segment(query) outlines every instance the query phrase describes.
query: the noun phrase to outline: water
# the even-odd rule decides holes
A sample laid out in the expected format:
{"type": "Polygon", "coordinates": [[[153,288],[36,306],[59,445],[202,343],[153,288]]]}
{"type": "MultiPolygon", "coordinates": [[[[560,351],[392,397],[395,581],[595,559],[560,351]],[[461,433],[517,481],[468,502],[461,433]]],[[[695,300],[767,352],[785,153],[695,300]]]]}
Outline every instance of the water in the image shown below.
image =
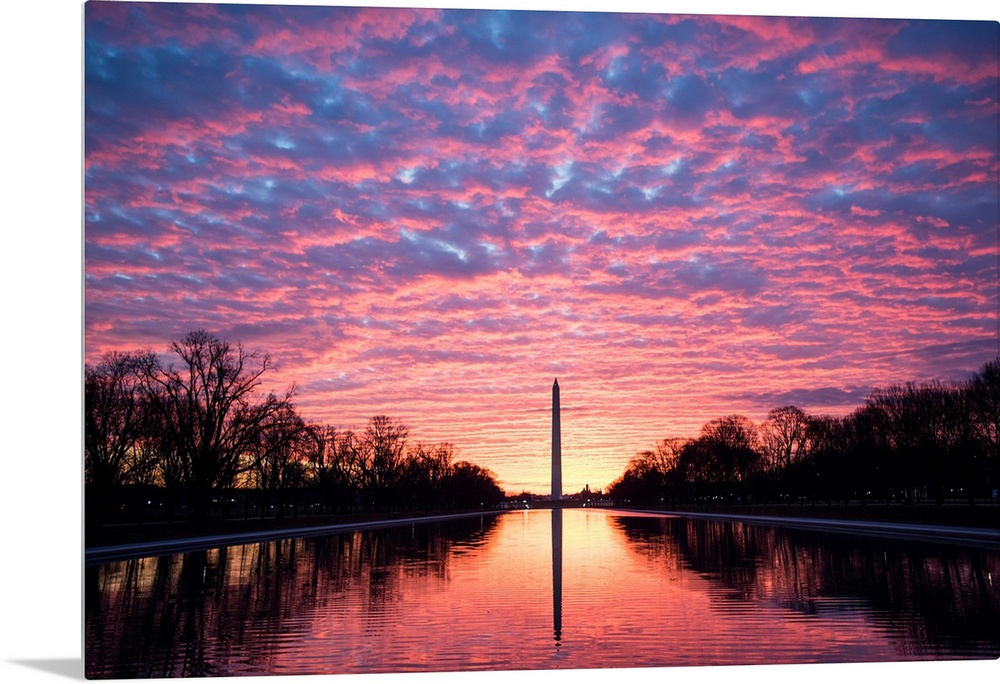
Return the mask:
{"type": "Polygon", "coordinates": [[[85,569],[85,669],[89,678],[127,678],[261,674],[312,674],[788,663],[823,663],[1000,657],[1000,554],[999,550],[779,529],[741,524],[578,510],[557,512],[532,510],[306,539],[286,540],[105,564],[85,569]]]}

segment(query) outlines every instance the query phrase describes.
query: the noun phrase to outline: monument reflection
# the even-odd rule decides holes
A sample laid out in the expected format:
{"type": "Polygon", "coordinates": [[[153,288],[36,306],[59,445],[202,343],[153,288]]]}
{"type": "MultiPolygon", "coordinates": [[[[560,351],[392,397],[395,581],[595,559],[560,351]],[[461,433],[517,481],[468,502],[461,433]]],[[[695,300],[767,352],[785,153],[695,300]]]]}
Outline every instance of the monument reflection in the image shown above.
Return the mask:
{"type": "Polygon", "coordinates": [[[562,634],[562,566],[563,544],[563,511],[559,508],[554,508],[551,512],[552,577],[553,607],[553,626],[554,638],[557,650],[561,642],[562,634]]]}

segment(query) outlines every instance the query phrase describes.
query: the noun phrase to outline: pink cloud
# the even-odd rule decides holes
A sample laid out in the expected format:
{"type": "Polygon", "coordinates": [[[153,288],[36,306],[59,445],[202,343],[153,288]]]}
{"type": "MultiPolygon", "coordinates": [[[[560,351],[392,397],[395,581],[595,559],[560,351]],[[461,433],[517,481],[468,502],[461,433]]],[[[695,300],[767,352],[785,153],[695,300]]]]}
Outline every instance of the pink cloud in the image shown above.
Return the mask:
{"type": "MultiPolygon", "coordinates": [[[[522,27],[497,41],[473,21],[441,21],[440,11],[344,11],[340,21],[305,23],[290,9],[249,20],[207,13],[178,46],[231,50],[241,65],[218,80],[226,92],[210,96],[163,73],[134,82],[126,101],[109,84],[135,76],[120,43],[103,57],[88,111],[86,267],[87,359],[110,349],[157,348],[199,326],[268,350],[279,363],[273,386],[299,385],[298,405],[306,418],[355,428],[380,411],[408,421],[415,439],[458,442],[464,456],[494,470],[512,490],[535,481],[531,464],[544,452],[548,388],[554,375],[565,388],[567,438],[581,456],[571,487],[606,486],[633,453],[667,434],[694,435],[705,421],[738,410],[761,418],[770,407],[765,400],[733,399],[735,389],[758,388],[761,398],[817,387],[840,388],[847,397],[874,383],[926,379],[975,365],[974,354],[948,368],[914,361],[916,348],[989,337],[979,322],[995,315],[995,209],[997,158],[991,142],[974,138],[998,113],[994,92],[975,84],[997,76],[959,61],[892,58],[887,46],[902,24],[845,23],[822,27],[810,20],[751,17],[650,18],[663,36],[646,42],[630,23],[605,18],[611,37],[596,45],[550,27],[522,27]]],[[[130,44],[160,45],[188,22],[172,16],[130,44]]],[[[126,33],[125,15],[113,9],[107,21],[126,33]]]]}

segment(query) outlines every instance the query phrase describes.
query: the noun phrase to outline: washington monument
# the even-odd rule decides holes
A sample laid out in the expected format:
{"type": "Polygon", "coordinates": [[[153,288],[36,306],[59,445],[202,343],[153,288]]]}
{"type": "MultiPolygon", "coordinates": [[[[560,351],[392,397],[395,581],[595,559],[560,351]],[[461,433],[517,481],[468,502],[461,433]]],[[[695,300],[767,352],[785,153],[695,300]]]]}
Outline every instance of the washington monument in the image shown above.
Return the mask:
{"type": "Polygon", "coordinates": [[[551,466],[551,500],[558,500],[562,498],[561,452],[560,404],[558,379],[555,379],[552,390],[552,443],[551,466]]]}

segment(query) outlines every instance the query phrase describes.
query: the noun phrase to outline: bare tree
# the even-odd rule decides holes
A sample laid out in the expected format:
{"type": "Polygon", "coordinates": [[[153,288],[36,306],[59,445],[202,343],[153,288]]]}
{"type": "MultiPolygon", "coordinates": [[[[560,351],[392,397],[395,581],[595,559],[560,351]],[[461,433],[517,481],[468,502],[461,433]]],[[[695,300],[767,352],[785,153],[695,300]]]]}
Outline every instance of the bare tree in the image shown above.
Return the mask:
{"type": "Polygon", "coordinates": [[[829,502],[838,497],[845,497],[845,491],[849,477],[846,453],[852,444],[849,436],[848,419],[830,416],[810,416],[807,425],[807,439],[809,447],[804,457],[795,462],[789,482],[792,488],[792,495],[808,495],[814,502],[822,496],[829,502]]]}
{"type": "Polygon", "coordinates": [[[451,471],[455,453],[454,445],[445,442],[435,445],[427,445],[419,442],[415,447],[408,449],[402,468],[402,483],[412,508],[428,510],[440,508],[445,505],[443,489],[444,484],[451,471]]]}
{"type": "Polygon", "coordinates": [[[340,433],[336,441],[336,457],[343,465],[355,497],[352,507],[365,506],[372,502],[366,502],[370,480],[370,465],[363,436],[353,430],[347,430],[340,433]]]}
{"type": "MultiPolygon", "coordinates": [[[[304,422],[291,404],[287,403],[264,420],[259,441],[256,446],[256,456],[253,469],[258,485],[269,501],[273,499],[277,518],[284,518],[289,493],[304,484],[309,443],[309,435],[304,422]]],[[[266,515],[266,507],[262,504],[261,516],[266,515]]]]}
{"type": "Polygon", "coordinates": [[[365,488],[366,492],[377,506],[386,504],[392,494],[399,477],[408,434],[408,429],[404,424],[385,415],[377,415],[370,419],[363,436],[362,458],[365,488]]]}
{"type": "Polygon", "coordinates": [[[704,441],[712,457],[711,465],[716,481],[724,487],[722,491],[738,489],[745,500],[748,493],[749,480],[759,467],[760,455],[756,431],[752,422],[743,415],[730,415],[708,422],[702,429],[702,433],[699,439],[704,441]]]}
{"type": "Polygon", "coordinates": [[[656,468],[662,475],[665,478],[678,467],[683,448],[686,443],[685,439],[673,437],[675,438],[665,438],[655,443],[653,450],[648,453],[656,468]]]}
{"type": "Polygon", "coordinates": [[[258,393],[261,377],[272,368],[269,356],[245,351],[241,345],[233,345],[203,330],[198,330],[171,344],[171,351],[181,359],[180,367],[150,364],[147,369],[148,397],[158,416],[164,439],[176,455],[179,478],[187,489],[192,518],[205,518],[214,493],[233,484],[236,477],[254,467],[253,457],[266,422],[290,404],[293,388],[282,399],[270,393],[262,397],[258,393]]]}
{"type": "Polygon", "coordinates": [[[351,451],[349,447],[353,441],[353,433],[341,433],[333,426],[312,424],[307,426],[307,457],[310,475],[314,486],[318,487],[321,505],[331,511],[355,506],[354,465],[350,457],[351,451]]]}
{"type": "Polygon", "coordinates": [[[461,509],[490,508],[503,499],[504,495],[497,482],[496,475],[490,470],[463,460],[452,465],[443,484],[445,497],[451,507],[461,509]]]}
{"type": "Polygon", "coordinates": [[[152,452],[138,447],[146,428],[147,413],[141,389],[142,375],[141,370],[151,356],[148,352],[110,352],[95,366],[86,366],[84,376],[84,443],[87,525],[100,524],[106,516],[107,509],[115,499],[115,490],[122,485],[148,482],[155,464],[152,452]]]}
{"type": "Polygon", "coordinates": [[[760,427],[761,446],[766,459],[766,464],[774,474],[788,468],[805,454],[808,441],[808,431],[809,419],[806,413],[796,406],[786,406],[772,409],[760,427]]]}
{"type": "Polygon", "coordinates": [[[915,427],[917,448],[913,456],[916,460],[918,483],[931,494],[938,505],[943,504],[946,494],[956,486],[961,487],[971,454],[969,448],[972,442],[972,426],[967,407],[967,397],[959,386],[936,382],[919,386],[912,397],[913,405],[912,410],[915,427]]]}
{"type": "Polygon", "coordinates": [[[990,474],[992,488],[1000,487],[1000,356],[983,366],[969,381],[968,388],[980,438],[986,446],[992,466],[990,474]]]}
{"type": "Polygon", "coordinates": [[[875,466],[878,475],[871,481],[876,490],[884,497],[888,495],[887,489],[899,487],[903,490],[905,501],[912,504],[919,496],[919,475],[920,465],[917,459],[920,446],[920,433],[922,429],[917,410],[918,404],[918,387],[913,382],[902,385],[894,384],[886,387],[873,389],[864,406],[855,413],[869,426],[875,466]]]}

